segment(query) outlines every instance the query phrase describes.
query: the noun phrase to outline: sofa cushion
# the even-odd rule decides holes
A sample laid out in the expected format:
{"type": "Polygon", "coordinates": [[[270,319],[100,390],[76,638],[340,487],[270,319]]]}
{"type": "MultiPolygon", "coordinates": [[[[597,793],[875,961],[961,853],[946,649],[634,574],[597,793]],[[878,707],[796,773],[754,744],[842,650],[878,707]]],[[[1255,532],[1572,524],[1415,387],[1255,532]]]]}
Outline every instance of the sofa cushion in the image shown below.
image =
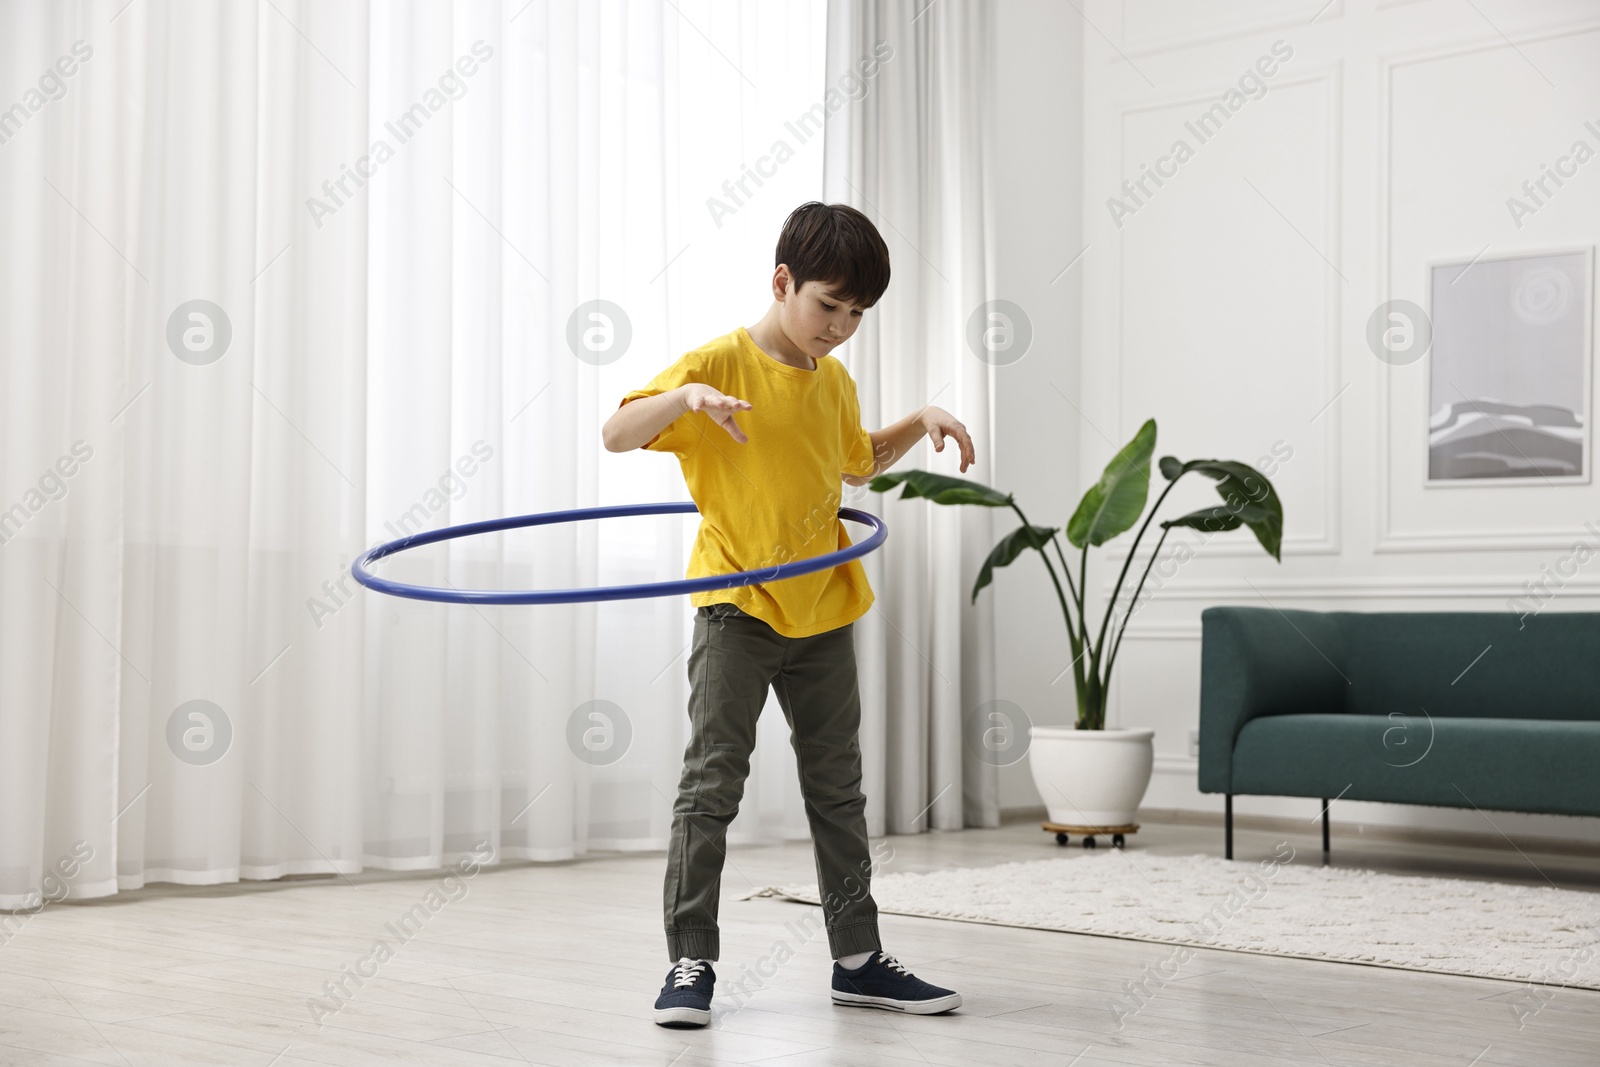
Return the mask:
{"type": "Polygon", "coordinates": [[[1342,711],[1383,716],[1398,708],[1415,715],[1423,707],[1434,719],[1466,717],[1600,720],[1600,635],[1600,613],[1547,612],[1525,617],[1509,612],[1332,613],[1342,634],[1342,645],[1326,650],[1344,677],[1342,711]]]}
{"type": "Polygon", "coordinates": [[[1600,816],[1600,722],[1494,718],[1454,718],[1396,714],[1388,715],[1324,714],[1264,715],[1248,721],[1239,732],[1231,761],[1233,793],[1319,797],[1502,810],[1600,816]]]}

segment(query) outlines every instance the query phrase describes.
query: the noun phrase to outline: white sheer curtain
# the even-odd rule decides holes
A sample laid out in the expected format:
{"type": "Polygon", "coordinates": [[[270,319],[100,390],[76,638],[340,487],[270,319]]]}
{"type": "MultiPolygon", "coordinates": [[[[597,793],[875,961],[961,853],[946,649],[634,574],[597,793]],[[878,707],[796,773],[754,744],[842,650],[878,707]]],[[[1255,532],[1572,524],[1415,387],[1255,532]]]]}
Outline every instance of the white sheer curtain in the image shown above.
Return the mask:
{"type": "MultiPolygon", "coordinates": [[[[847,358],[860,389],[864,421],[881,426],[929,403],[948,409],[967,425],[977,448],[977,463],[963,477],[987,484],[993,469],[992,367],[967,346],[968,317],[994,296],[990,117],[993,4],[918,0],[829,0],[828,84],[841,85],[882,59],[860,104],[841,110],[827,128],[826,200],[849,203],[866,213],[883,233],[892,255],[893,281],[884,299],[856,333],[847,358]]],[[[922,500],[902,503],[858,491],[855,502],[885,516],[893,532],[885,549],[864,560],[878,603],[856,627],[864,706],[863,749],[872,833],[999,825],[996,755],[982,743],[982,709],[995,695],[993,596],[969,603],[972,580],[995,542],[989,509],[933,506],[922,500]]],[[[937,453],[923,442],[899,464],[958,476],[956,448],[937,453]]]]}
{"type": "MultiPolygon", "coordinates": [[[[685,350],[761,315],[778,224],[797,203],[822,195],[822,138],[795,124],[824,94],[824,8],[818,3],[511,1],[503,4],[105,3],[0,6],[0,96],[0,236],[0,909],[112,893],[156,880],[198,884],[299,873],[437,867],[486,840],[501,859],[563,859],[593,848],[663,847],[684,743],[686,599],[480,610],[375,597],[344,577],[359,550],[401,532],[508,514],[685,496],[670,456],[605,454],[597,430],[621,396],[685,350]],[[597,299],[619,307],[598,319],[573,314],[597,299]]],[[[424,583],[503,588],[607,584],[681,576],[693,521],[633,519],[502,535],[421,550],[386,573],[424,583]]],[[[805,823],[781,715],[768,714],[733,841],[805,836],[805,823]]]]}

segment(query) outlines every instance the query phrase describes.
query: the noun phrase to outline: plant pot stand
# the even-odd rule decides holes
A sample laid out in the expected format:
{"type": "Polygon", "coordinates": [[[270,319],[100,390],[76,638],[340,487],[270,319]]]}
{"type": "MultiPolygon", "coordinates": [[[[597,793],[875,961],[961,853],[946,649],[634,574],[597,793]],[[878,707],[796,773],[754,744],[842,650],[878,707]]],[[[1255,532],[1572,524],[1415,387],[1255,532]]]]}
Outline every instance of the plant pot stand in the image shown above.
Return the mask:
{"type": "Polygon", "coordinates": [[[1085,826],[1060,824],[1047,821],[1041,823],[1042,830],[1053,832],[1058,845],[1064,846],[1068,843],[1070,834],[1078,834],[1083,837],[1083,848],[1096,848],[1096,835],[1112,835],[1112,847],[1121,849],[1125,846],[1125,834],[1137,833],[1139,824],[1128,824],[1112,826],[1085,826]]]}

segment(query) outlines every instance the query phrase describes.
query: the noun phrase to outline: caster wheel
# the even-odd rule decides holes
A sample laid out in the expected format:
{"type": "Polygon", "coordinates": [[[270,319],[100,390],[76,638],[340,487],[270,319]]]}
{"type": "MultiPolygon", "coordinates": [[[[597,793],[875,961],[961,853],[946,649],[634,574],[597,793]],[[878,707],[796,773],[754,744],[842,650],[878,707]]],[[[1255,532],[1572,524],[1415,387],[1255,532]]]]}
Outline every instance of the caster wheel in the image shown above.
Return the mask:
{"type": "Polygon", "coordinates": [[[1055,836],[1055,840],[1058,846],[1065,846],[1068,842],[1069,838],[1066,833],[1057,832],[1055,836]]]}
{"type": "Polygon", "coordinates": [[[1084,837],[1083,846],[1087,849],[1093,849],[1097,847],[1096,838],[1093,835],[1084,837]]]}
{"type": "Polygon", "coordinates": [[[1119,833],[1113,836],[1113,848],[1121,849],[1125,847],[1125,839],[1124,835],[1119,833]]]}

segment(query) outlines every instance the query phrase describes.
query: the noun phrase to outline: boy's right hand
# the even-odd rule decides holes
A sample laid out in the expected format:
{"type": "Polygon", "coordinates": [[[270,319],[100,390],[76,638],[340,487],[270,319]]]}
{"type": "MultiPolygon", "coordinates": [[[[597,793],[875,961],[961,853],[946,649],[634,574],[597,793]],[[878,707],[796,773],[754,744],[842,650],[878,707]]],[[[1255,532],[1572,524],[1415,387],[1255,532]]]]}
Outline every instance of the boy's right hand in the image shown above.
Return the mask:
{"type": "Polygon", "coordinates": [[[703,411],[715,422],[722,427],[739,443],[747,443],[748,438],[739,427],[733,417],[736,412],[751,410],[754,406],[747,401],[727,396],[710,386],[699,383],[691,383],[681,387],[680,399],[684,412],[703,411]]]}

